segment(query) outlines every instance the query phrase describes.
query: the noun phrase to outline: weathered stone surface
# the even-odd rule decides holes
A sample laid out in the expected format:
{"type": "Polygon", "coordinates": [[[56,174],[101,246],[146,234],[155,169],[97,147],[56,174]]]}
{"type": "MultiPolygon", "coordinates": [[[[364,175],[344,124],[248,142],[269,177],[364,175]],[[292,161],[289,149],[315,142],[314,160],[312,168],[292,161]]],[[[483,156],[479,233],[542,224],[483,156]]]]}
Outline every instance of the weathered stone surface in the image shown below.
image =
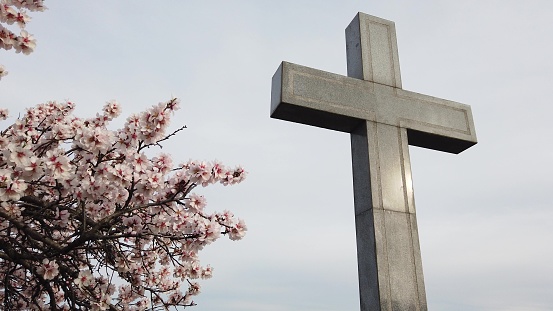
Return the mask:
{"type": "Polygon", "coordinates": [[[351,140],[356,230],[361,310],[422,311],[427,309],[417,225],[408,144],[453,153],[461,152],[477,143],[470,106],[408,91],[402,90],[394,22],[359,13],[346,29],[348,77],[284,62],[280,66],[273,77],[271,105],[271,117],[350,133],[351,140]]]}

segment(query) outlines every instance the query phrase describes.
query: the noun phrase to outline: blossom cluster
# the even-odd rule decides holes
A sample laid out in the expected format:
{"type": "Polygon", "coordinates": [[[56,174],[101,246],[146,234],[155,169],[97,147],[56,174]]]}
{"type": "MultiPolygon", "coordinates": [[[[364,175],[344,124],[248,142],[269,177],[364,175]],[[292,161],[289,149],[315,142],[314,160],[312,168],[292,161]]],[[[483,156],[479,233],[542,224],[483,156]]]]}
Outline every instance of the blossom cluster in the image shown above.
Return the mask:
{"type": "MultiPolygon", "coordinates": [[[[16,53],[30,54],[34,49],[36,45],[36,42],[33,36],[24,29],[27,24],[31,19],[27,12],[43,11],[46,9],[42,0],[0,0],[0,49],[9,50],[13,48],[16,53]],[[17,35],[3,25],[11,25],[16,23],[20,29],[19,35],[17,35]]],[[[4,67],[0,64],[0,79],[7,74],[7,72],[4,67]]]]}
{"type": "MultiPolygon", "coordinates": [[[[122,112],[116,101],[106,103],[102,112],[92,118],[84,119],[73,115],[74,103],[48,102],[27,110],[25,114],[0,133],[0,297],[0,308],[8,310],[46,309],[55,310],[141,310],[193,305],[192,297],[201,291],[197,280],[211,277],[213,268],[199,264],[198,252],[224,234],[232,240],[241,240],[247,229],[245,223],[228,211],[210,213],[206,211],[206,198],[191,191],[196,187],[215,184],[232,185],[242,181],[247,174],[242,167],[229,168],[218,162],[190,161],[175,165],[168,154],[149,155],[151,149],[160,146],[183,128],[166,134],[172,113],[179,107],[176,98],[154,106],[144,112],[130,116],[120,130],[108,130],[107,125],[122,112]]],[[[7,119],[8,111],[0,108],[0,119],[7,119]]]]}

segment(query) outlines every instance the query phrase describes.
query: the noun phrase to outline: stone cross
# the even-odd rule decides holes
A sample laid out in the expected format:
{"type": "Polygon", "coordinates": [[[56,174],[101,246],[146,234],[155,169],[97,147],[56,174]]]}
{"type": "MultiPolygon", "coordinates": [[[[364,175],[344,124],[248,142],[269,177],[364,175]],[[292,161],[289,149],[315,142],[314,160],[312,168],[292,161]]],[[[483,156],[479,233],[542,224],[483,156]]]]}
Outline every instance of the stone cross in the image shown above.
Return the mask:
{"type": "Polygon", "coordinates": [[[427,308],[415,209],[408,144],[457,154],[477,143],[470,106],[408,91],[402,90],[395,27],[393,22],[359,12],[346,29],[347,69],[348,77],[285,62],[280,65],[272,80],[271,117],[349,133],[351,134],[351,146],[361,311],[421,311],[427,308]]]}

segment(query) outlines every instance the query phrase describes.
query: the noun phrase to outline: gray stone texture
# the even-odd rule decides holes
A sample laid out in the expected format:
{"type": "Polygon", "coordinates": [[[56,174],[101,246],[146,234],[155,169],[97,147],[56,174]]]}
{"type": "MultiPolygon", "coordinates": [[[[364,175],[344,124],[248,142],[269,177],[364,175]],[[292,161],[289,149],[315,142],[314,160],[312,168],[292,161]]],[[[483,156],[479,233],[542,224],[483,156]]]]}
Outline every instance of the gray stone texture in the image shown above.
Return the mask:
{"type": "Polygon", "coordinates": [[[459,153],[477,143],[470,106],[401,89],[401,82],[398,53],[394,22],[359,13],[346,29],[346,38],[348,77],[322,71],[286,62],[282,63],[273,77],[271,101],[271,117],[350,133],[351,139],[355,213],[361,310],[418,311],[427,310],[411,174],[411,168],[408,144],[453,153],[459,153]]]}

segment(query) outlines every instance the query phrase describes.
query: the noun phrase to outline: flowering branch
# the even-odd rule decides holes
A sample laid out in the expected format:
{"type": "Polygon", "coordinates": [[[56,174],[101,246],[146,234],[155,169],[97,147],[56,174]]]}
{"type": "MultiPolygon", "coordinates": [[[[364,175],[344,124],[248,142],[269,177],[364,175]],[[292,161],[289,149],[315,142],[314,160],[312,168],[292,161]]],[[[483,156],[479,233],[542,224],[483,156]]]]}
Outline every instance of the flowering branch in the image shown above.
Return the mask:
{"type": "MultiPolygon", "coordinates": [[[[16,53],[30,54],[34,50],[36,43],[35,38],[24,29],[31,18],[27,14],[27,10],[33,12],[46,10],[42,0],[0,0],[0,49],[11,50],[13,47],[16,53]],[[12,25],[14,23],[18,25],[20,29],[19,35],[17,35],[2,24],[12,25]]],[[[0,63],[0,79],[8,73],[0,63]]]]}

